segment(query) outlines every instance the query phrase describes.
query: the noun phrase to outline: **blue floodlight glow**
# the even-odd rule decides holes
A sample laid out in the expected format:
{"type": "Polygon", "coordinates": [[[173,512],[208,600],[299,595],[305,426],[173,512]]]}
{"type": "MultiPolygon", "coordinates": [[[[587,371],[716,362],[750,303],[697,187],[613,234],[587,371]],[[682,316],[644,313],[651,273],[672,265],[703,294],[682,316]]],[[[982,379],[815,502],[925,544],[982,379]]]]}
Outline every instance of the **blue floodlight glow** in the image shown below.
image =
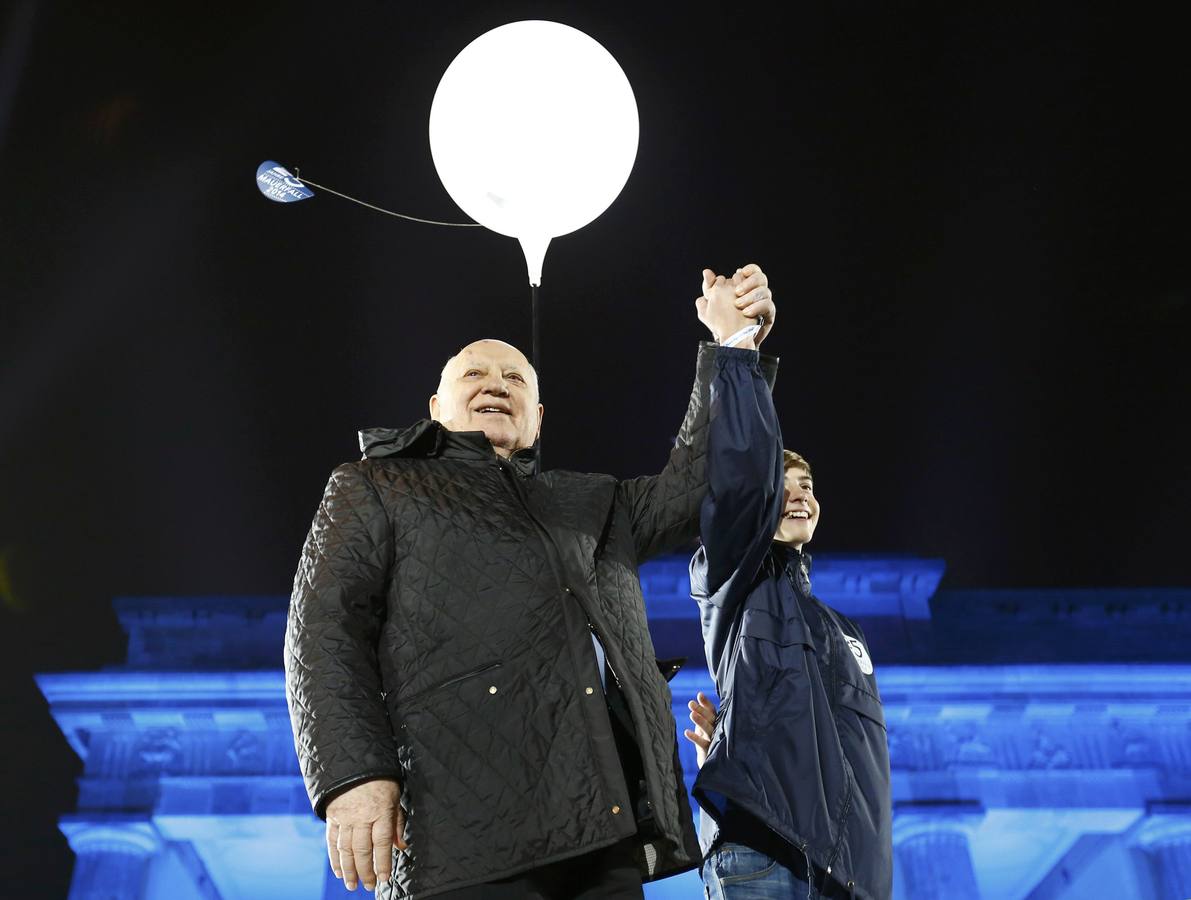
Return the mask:
{"type": "MultiPolygon", "coordinates": [[[[886,709],[894,792],[895,899],[933,897],[938,883],[968,884],[985,900],[1113,898],[1117,900],[1184,899],[1191,890],[1191,749],[1191,664],[884,665],[877,658],[877,676],[886,709]]],[[[40,675],[37,681],[63,734],[84,763],[77,810],[60,823],[77,856],[70,896],[211,900],[277,896],[313,900],[345,894],[328,876],[322,824],[312,815],[298,771],[280,669],[237,670],[245,658],[277,659],[286,598],[162,598],[118,603],[131,642],[128,668],[40,675]],[[224,660],[212,631],[229,634],[224,660]],[[244,627],[221,632],[241,614],[244,627]]],[[[824,564],[820,582],[837,588],[852,614],[921,624],[943,568],[937,561],[860,558],[824,564]]],[[[647,564],[642,573],[655,641],[674,634],[699,635],[695,608],[686,595],[686,559],[674,557],[647,564]]],[[[671,683],[676,736],[689,790],[695,774],[694,749],[680,734],[688,721],[686,702],[699,691],[715,696],[701,656],[693,655],[671,683]]],[[[645,886],[650,899],[702,897],[698,874],[693,872],[645,886]]]]}

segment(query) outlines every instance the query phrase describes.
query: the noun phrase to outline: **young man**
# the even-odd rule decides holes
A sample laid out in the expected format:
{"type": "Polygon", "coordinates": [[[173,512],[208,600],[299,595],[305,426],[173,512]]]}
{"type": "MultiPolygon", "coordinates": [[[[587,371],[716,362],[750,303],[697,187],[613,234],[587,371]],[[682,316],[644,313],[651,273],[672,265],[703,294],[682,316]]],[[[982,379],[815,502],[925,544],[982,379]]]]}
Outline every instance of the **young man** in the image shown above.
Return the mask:
{"type": "Polygon", "coordinates": [[[803,548],[811,540],[820,516],[809,464],[800,455],[784,450],[769,388],[757,370],[742,385],[713,381],[709,445],[709,489],[701,510],[701,545],[690,564],[692,595],[699,603],[707,661],[721,701],[719,714],[703,694],[690,703],[695,730],[685,732],[699,752],[701,768],[693,792],[702,809],[703,876],[710,898],[840,898],[886,900],[892,896],[891,788],[884,716],[868,648],[859,626],[812,596],[809,578],[810,558],[803,548]]]}

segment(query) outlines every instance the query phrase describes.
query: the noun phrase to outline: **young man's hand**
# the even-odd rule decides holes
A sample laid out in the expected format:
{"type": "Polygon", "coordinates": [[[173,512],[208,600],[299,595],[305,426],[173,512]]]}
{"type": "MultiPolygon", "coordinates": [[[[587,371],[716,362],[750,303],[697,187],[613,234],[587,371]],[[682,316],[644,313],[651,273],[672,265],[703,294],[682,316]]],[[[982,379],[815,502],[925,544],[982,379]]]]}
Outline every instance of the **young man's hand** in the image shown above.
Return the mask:
{"type": "Polygon", "coordinates": [[[684,735],[696,748],[697,765],[701,768],[705,761],[712,736],[714,732],[717,715],[717,708],[706,696],[703,692],[699,692],[696,700],[689,701],[688,706],[691,711],[689,717],[695,726],[695,730],[684,730],[684,735]]]}
{"type": "Polygon", "coordinates": [[[696,301],[698,317],[709,329],[717,342],[721,342],[746,326],[757,323],[759,317],[763,317],[764,323],[760,332],[734,345],[741,348],[756,349],[771,330],[776,310],[765,273],[755,264],[750,263],[742,269],[738,269],[730,279],[707,268],[703,270],[702,294],[696,301]]]}

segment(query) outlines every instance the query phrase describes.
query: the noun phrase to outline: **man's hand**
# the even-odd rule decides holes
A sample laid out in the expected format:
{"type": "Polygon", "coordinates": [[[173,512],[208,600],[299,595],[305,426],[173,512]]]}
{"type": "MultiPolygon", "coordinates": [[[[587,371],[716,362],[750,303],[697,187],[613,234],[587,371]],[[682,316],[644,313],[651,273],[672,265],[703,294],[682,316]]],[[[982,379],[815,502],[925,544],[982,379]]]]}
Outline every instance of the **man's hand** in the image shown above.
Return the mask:
{"type": "MultiPolygon", "coordinates": [[[[738,296],[732,283],[724,275],[718,275],[709,269],[703,269],[702,295],[696,299],[696,306],[699,319],[708,327],[716,341],[721,343],[739,330],[753,323],[749,320],[737,306],[738,296]]],[[[753,339],[746,339],[736,344],[736,347],[754,349],[753,339]]]]}
{"type": "Polygon", "coordinates": [[[730,279],[709,269],[703,269],[702,295],[695,301],[699,319],[708,327],[717,342],[721,342],[745,326],[757,323],[758,317],[765,317],[761,331],[735,345],[742,348],[756,349],[771,330],[776,311],[766,275],[756,264],[750,264],[742,269],[738,269],[730,279]]]}
{"type": "Polygon", "coordinates": [[[400,787],[394,780],[378,779],[356,785],[333,799],[327,806],[327,847],[331,867],[336,877],[343,880],[346,888],[354,891],[361,880],[368,891],[374,890],[378,880],[388,880],[392,872],[392,847],[407,848],[404,836],[404,813],[400,805],[400,787]]]}
{"type": "Polygon", "coordinates": [[[697,765],[701,768],[706,759],[711,739],[714,732],[717,715],[717,709],[703,692],[698,692],[696,700],[689,701],[688,706],[691,711],[689,717],[695,725],[695,730],[684,730],[684,735],[696,748],[697,765]]]}
{"type": "Polygon", "coordinates": [[[767,277],[757,264],[750,263],[742,269],[738,269],[732,280],[737,297],[736,305],[747,318],[754,319],[764,316],[764,323],[760,332],[754,336],[754,344],[759,347],[771,330],[776,317],[776,309],[772,293],[769,289],[767,277]]]}

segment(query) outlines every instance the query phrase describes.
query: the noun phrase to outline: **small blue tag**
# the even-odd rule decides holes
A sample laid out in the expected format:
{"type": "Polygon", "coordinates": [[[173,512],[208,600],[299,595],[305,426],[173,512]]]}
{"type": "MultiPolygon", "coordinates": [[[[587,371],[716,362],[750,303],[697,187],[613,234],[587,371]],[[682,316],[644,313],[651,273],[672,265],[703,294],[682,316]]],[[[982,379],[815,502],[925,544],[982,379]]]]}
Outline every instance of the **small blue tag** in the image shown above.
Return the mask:
{"type": "Polygon", "coordinates": [[[257,168],[256,183],[262,194],[273,201],[284,203],[296,202],[315,196],[313,192],[283,167],[274,161],[265,161],[257,168]]]}

